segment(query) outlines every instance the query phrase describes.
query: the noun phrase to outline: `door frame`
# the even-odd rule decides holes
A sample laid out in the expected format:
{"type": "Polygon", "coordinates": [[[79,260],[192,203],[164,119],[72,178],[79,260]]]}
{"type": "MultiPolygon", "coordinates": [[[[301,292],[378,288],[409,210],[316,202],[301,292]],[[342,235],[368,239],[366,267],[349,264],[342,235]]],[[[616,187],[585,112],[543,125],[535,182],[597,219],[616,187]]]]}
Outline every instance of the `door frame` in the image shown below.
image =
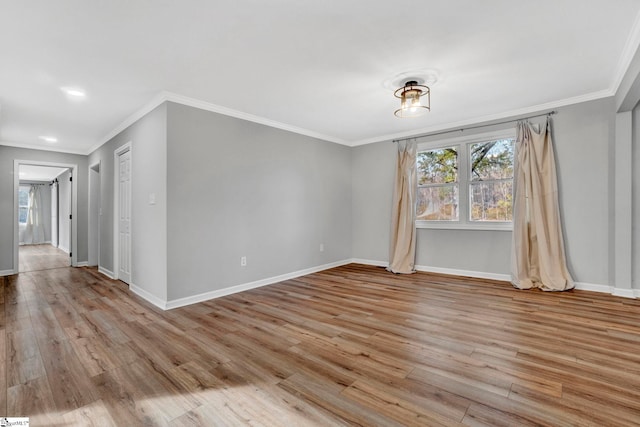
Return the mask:
{"type": "Polygon", "coordinates": [[[96,263],[99,270],[101,265],[100,258],[100,236],[102,212],[102,198],[101,189],[102,185],[101,164],[100,160],[88,166],[88,179],[89,185],[88,210],[89,216],[88,225],[88,265],[92,257],[92,255],[95,255],[96,263]],[[96,234],[95,238],[97,241],[95,252],[95,254],[92,253],[93,252],[91,240],[89,236],[95,232],[96,234]],[[92,202],[94,195],[97,191],[97,196],[96,207],[92,202]],[[97,174],[97,178],[92,178],[92,172],[97,174]]]}
{"type": "MultiPolygon", "coordinates": [[[[132,171],[133,162],[132,147],[132,142],[129,141],[114,150],[114,193],[113,229],[113,275],[115,280],[119,280],[119,257],[120,253],[119,246],[119,177],[120,173],[119,156],[127,152],[128,150],[130,157],[130,171],[132,171]]],[[[132,268],[132,257],[131,238],[130,242],[129,253],[129,264],[132,268]]],[[[132,215],[131,214],[130,230],[130,235],[132,235],[133,225],[132,215]]],[[[132,277],[130,277],[130,282],[133,282],[132,277]]],[[[132,203],[132,197],[130,201],[132,203]]]]}
{"type": "Polygon", "coordinates": [[[71,174],[73,178],[71,184],[71,213],[72,217],[71,222],[71,236],[70,240],[71,266],[76,267],[78,263],[77,260],[78,251],[77,240],[77,222],[78,218],[77,207],[78,164],[72,164],[42,161],[14,159],[14,189],[13,193],[14,215],[14,236],[13,243],[14,247],[13,260],[13,274],[19,274],[19,231],[18,216],[19,208],[18,203],[19,173],[20,165],[25,165],[44,166],[66,168],[71,169],[71,174]]]}

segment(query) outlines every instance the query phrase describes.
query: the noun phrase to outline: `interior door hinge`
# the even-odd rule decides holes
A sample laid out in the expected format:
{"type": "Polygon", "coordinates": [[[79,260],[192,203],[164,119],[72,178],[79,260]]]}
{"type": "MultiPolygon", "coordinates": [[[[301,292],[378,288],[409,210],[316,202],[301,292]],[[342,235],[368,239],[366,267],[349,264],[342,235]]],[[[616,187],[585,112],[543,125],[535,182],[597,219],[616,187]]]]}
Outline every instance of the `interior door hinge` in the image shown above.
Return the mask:
{"type": "Polygon", "coordinates": [[[71,175],[69,181],[72,182],[72,177],[71,175]]]}
{"type": "Polygon", "coordinates": [[[70,251],[69,256],[72,257],[72,253],[70,251]]]}
{"type": "Polygon", "coordinates": [[[69,217],[70,221],[72,219],[72,215],[70,213],[69,217]]]}

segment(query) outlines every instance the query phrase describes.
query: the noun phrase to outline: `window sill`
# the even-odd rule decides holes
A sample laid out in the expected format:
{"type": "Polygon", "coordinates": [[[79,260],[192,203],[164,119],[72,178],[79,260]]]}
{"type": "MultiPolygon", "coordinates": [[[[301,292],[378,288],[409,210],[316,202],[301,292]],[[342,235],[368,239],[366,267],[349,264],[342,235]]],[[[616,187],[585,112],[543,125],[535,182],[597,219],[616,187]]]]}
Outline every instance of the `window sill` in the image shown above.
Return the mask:
{"type": "Polygon", "coordinates": [[[481,224],[463,223],[451,221],[421,221],[419,220],[415,222],[416,229],[427,229],[458,230],[491,231],[513,231],[513,224],[510,222],[483,223],[481,224]]]}

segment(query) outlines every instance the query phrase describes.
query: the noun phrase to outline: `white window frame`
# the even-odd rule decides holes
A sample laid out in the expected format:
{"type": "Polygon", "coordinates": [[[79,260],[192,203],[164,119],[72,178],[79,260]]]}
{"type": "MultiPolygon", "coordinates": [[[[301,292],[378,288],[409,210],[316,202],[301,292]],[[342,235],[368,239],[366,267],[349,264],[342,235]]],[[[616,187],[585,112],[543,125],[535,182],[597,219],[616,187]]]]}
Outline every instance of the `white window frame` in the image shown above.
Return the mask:
{"type": "MultiPolygon", "coordinates": [[[[456,147],[458,151],[458,220],[451,221],[447,220],[415,220],[415,227],[421,229],[444,229],[467,230],[506,231],[512,231],[513,227],[512,221],[471,221],[470,217],[471,213],[470,207],[471,203],[469,190],[470,184],[471,167],[469,159],[469,144],[484,142],[500,139],[516,139],[515,129],[502,130],[466,136],[462,136],[435,141],[419,143],[417,147],[418,152],[450,147],[456,147]]],[[[515,150],[514,146],[514,163],[515,161],[515,150]]]]}

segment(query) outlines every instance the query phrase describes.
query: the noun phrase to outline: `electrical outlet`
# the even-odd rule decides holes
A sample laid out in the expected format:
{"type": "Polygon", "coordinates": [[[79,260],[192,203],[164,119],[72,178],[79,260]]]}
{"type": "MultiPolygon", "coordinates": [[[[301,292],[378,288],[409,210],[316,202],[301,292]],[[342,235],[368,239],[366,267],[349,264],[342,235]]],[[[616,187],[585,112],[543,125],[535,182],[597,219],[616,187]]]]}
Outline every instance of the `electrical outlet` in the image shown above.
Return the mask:
{"type": "Polygon", "coordinates": [[[320,245],[319,251],[320,249],[320,252],[323,252],[324,250],[324,245],[322,242],[320,245]]]}
{"type": "Polygon", "coordinates": [[[240,261],[240,265],[244,267],[245,266],[247,265],[247,260],[246,256],[242,256],[240,261]]]}

